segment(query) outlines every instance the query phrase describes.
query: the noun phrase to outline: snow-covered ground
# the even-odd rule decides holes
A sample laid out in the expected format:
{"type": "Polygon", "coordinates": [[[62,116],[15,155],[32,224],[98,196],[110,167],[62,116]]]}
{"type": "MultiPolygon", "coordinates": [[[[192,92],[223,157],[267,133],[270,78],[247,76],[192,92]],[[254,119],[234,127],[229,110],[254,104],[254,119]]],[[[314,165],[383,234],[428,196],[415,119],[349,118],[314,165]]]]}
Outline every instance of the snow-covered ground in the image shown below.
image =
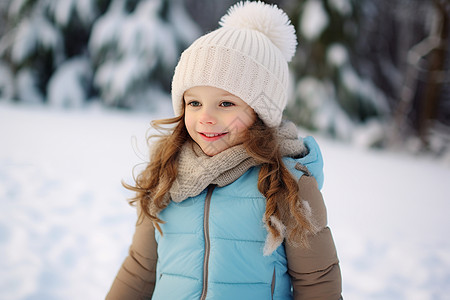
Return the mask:
{"type": "MultiPolygon", "coordinates": [[[[121,187],[120,180],[132,183],[132,167],[146,161],[145,133],[152,118],[170,115],[167,111],[152,115],[95,109],[64,111],[10,105],[0,101],[0,299],[103,299],[127,251],[134,228],[135,212],[125,201],[132,194],[121,187]]],[[[450,292],[450,240],[447,232],[450,227],[450,167],[424,157],[413,157],[406,154],[363,150],[318,137],[324,155],[326,179],[323,192],[328,207],[329,219],[340,257],[343,276],[344,295],[345,299],[448,299],[450,292]]]]}

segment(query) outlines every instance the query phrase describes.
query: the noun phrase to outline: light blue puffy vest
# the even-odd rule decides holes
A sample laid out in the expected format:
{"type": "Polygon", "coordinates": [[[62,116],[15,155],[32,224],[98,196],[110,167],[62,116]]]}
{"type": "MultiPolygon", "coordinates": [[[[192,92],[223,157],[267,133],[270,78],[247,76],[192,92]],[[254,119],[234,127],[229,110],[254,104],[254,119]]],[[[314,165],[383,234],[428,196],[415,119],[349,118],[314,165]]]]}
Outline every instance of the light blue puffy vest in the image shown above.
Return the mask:
{"type": "MultiPolygon", "coordinates": [[[[234,182],[226,186],[210,189],[210,198],[207,189],[195,197],[189,198],[180,203],[171,202],[160,214],[160,218],[167,222],[161,226],[164,236],[155,231],[158,248],[157,279],[153,299],[169,300],[192,299],[201,299],[202,295],[208,299],[259,299],[292,299],[290,278],[287,272],[287,263],[285,250],[283,244],[269,256],[263,256],[263,248],[267,233],[262,220],[265,209],[265,199],[256,187],[260,167],[253,167],[234,182]]],[[[306,137],[304,141],[309,150],[309,154],[301,159],[283,158],[284,163],[298,180],[304,173],[294,168],[297,162],[306,166],[318,182],[320,189],[323,183],[323,162],[319,147],[312,137],[306,137]]]]}

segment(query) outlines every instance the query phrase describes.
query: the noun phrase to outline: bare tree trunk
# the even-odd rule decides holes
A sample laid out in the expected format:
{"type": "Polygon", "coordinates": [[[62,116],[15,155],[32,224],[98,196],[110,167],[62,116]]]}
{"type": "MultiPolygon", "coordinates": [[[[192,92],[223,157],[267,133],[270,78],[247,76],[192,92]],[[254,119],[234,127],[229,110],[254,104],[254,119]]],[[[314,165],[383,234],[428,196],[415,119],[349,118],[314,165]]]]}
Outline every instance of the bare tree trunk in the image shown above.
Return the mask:
{"type": "Polygon", "coordinates": [[[394,118],[395,128],[391,134],[390,143],[392,145],[398,143],[400,139],[411,133],[406,131],[417,130],[415,131],[425,147],[428,143],[428,133],[432,122],[437,116],[437,110],[439,106],[442,93],[441,87],[444,81],[444,67],[448,50],[447,47],[448,39],[449,17],[448,8],[450,4],[450,0],[433,0],[433,4],[436,9],[433,18],[435,23],[429,32],[428,36],[412,47],[407,52],[407,66],[405,72],[403,84],[400,94],[400,99],[394,111],[394,118]],[[408,119],[411,114],[418,116],[410,124],[408,119]],[[420,81],[424,82],[419,85],[420,81]]]}
{"type": "Polygon", "coordinates": [[[395,128],[391,136],[390,142],[392,145],[398,143],[400,138],[405,136],[406,132],[405,131],[410,128],[407,124],[408,116],[414,108],[413,100],[418,89],[418,85],[420,66],[419,66],[422,59],[439,46],[441,43],[440,39],[435,36],[431,35],[426,38],[411,48],[407,53],[407,60],[408,66],[406,69],[404,82],[400,94],[400,100],[397,105],[394,114],[395,128]]]}
{"type": "Polygon", "coordinates": [[[430,127],[434,119],[436,119],[442,85],[445,78],[443,78],[445,61],[446,61],[447,49],[447,43],[449,36],[449,16],[446,12],[445,7],[446,4],[439,0],[432,0],[436,9],[438,18],[439,26],[438,31],[436,34],[440,41],[439,46],[430,53],[429,59],[428,78],[427,76],[424,92],[420,100],[418,126],[418,134],[424,146],[428,145],[428,135],[430,127]]]}

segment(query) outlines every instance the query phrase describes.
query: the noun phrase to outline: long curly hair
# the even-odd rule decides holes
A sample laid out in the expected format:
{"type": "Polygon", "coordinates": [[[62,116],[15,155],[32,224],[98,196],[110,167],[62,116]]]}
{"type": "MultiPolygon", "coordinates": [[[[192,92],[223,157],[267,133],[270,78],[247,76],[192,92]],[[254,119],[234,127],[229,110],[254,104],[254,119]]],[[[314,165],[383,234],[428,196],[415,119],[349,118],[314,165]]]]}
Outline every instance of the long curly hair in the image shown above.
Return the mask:
{"type": "MultiPolygon", "coordinates": [[[[290,244],[308,247],[308,234],[316,232],[314,226],[306,214],[307,210],[299,197],[299,189],[297,181],[283,163],[278,144],[275,129],[267,127],[258,117],[254,124],[249,127],[243,144],[247,151],[261,166],[258,178],[257,188],[266,199],[266,207],[264,218],[267,228],[275,238],[284,235],[290,244]],[[276,220],[280,220],[285,225],[289,224],[285,233],[280,232],[279,226],[277,227],[276,220]]],[[[158,217],[157,213],[166,208],[170,201],[168,193],[177,176],[178,170],[177,160],[182,146],[190,137],[185,126],[183,111],[181,116],[167,119],[155,120],[150,124],[161,134],[149,136],[147,140],[157,137],[158,139],[154,144],[150,156],[150,162],[146,167],[135,179],[135,185],[123,184],[125,188],[136,192],[136,196],[128,201],[132,205],[139,205],[141,210],[140,219],[147,216],[152,221],[156,229],[162,234],[160,224],[166,223],[158,217]],[[173,125],[167,129],[166,125],[173,125]]]]}

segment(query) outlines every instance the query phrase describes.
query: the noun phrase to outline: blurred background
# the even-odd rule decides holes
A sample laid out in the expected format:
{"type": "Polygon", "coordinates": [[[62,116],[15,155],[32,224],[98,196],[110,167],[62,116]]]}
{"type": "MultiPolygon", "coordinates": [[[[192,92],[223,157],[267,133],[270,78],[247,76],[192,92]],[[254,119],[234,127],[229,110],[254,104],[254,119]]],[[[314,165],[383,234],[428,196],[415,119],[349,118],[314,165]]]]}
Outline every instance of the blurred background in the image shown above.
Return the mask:
{"type": "MultiPolygon", "coordinates": [[[[127,251],[134,230],[135,214],[125,200],[133,195],[121,187],[120,181],[133,182],[133,167],[142,168],[148,160],[147,130],[152,119],[171,116],[170,86],[174,68],[182,51],[201,35],[217,28],[219,19],[236,0],[0,0],[0,299],[103,299],[127,251]]],[[[301,135],[315,135],[324,153],[326,178],[323,192],[341,263],[345,299],[447,299],[450,292],[450,241],[448,237],[450,200],[450,0],[282,0],[264,2],[276,4],[287,13],[296,29],[299,45],[290,67],[291,79],[289,103],[284,115],[299,126],[301,135]]]]}
{"type": "MultiPolygon", "coordinates": [[[[450,5],[448,0],[303,0],[266,1],[276,4],[286,11],[297,30],[299,45],[297,53],[291,65],[292,79],[291,100],[287,116],[301,126],[368,147],[405,147],[414,152],[431,152],[437,156],[448,156],[450,139],[450,5]]],[[[139,110],[153,110],[158,102],[168,98],[172,74],[180,53],[197,37],[216,28],[219,19],[235,1],[199,0],[79,0],[50,1],[46,0],[2,0],[0,10],[0,98],[21,102],[68,108],[79,108],[91,102],[98,102],[105,106],[139,110]]]]}

